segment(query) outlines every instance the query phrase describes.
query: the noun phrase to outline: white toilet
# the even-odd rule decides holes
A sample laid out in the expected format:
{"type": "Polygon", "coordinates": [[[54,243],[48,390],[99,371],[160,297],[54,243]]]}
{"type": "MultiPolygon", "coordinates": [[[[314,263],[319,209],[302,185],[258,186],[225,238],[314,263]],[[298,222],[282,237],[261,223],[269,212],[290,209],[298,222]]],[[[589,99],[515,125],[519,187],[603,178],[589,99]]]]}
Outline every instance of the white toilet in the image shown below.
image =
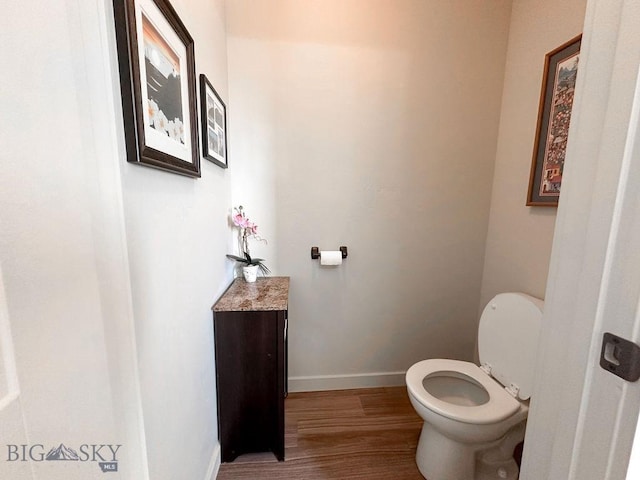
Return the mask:
{"type": "Polygon", "coordinates": [[[517,480],[519,472],[513,457],[514,447],[524,439],[529,400],[533,384],[535,361],[542,316],[543,301],[521,293],[503,293],[493,298],[485,308],[480,319],[478,335],[478,347],[481,367],[469,362],[444,359],[430,359],[416,363],[406,372],[406,382],[411,403],[424,421],[416,454],[416,461],[421,474],[430,480],[517,480]]]}

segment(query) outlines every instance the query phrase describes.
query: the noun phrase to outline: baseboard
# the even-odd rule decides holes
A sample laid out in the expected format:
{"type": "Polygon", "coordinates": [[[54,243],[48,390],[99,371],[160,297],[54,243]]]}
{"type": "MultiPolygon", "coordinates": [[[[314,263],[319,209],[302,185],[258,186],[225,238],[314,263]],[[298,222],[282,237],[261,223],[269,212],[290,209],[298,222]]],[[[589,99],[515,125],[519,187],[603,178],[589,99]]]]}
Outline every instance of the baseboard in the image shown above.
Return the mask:
{"type": "Polygon", "coordinates": [[[330,375],[290,377],[288,380],[288,390],[291,392],[300,392],[351,389],[392,386],[400,386],[405,385],[405,371],[399,372],[381,372],[362,374],[330,375]]]}
{"type": "Polygon", "coordinates": [[[221,463],[221,454],[220,443],[218,442],[215,448],[208,467],[206,477],[205,475],[205,480],[215,480],[218,474],[221,463]]]}

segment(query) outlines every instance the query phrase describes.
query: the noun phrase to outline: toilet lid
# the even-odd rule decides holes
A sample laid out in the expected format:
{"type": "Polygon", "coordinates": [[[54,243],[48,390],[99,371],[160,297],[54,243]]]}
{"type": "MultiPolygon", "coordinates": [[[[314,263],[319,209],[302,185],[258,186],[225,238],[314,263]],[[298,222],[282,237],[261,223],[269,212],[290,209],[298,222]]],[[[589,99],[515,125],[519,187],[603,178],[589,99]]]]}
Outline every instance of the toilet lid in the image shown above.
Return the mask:
{"type": "Polygon", "coordinates": [[[503,385],[507,387],[514,383],[519,389],[518,398],[525,400],[530,398],[533,385],[539,335],[542,319],[543,301],[521,293],[504,293],[496,296],[486,306],[480,319],[478,338],[478,350],[481,364],[488,364],[491,369],[491,375],[503,385]]]}

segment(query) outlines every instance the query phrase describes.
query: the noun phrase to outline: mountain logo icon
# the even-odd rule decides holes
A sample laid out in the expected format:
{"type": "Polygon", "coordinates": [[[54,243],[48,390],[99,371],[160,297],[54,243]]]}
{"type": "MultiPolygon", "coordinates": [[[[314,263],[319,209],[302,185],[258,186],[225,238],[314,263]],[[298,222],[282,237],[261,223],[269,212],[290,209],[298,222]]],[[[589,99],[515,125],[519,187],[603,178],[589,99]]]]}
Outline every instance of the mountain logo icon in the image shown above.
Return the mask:
{"type": "Polygon", "coordinates": [[[67,447],[61,443],[57,448],[55,447],[50,450],[47,454],[45,458],[48,461],[79,461],[79,457],[77,453],[72,449],[67,447]]]}

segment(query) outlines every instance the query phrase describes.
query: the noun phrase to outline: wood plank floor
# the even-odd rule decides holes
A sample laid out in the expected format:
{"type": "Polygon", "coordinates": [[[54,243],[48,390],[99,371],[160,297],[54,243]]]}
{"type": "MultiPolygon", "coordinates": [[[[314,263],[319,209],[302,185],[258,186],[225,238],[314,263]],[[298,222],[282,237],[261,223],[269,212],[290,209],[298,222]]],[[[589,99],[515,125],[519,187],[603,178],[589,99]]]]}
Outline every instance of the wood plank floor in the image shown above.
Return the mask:
{"type": "Polygon", "coordinates": [[[319,392],[291,393],[285,401],[286,420],[285,425],[285,462],[278,462],[271,453],[242,455],[234,461],[221,466],[217,479],[222,480],[325,480],[350,479],[383,480],[424,480],[415,465],[415,453],[422,422],[410,404],[405,387],[365,389],[319,392]]]}

